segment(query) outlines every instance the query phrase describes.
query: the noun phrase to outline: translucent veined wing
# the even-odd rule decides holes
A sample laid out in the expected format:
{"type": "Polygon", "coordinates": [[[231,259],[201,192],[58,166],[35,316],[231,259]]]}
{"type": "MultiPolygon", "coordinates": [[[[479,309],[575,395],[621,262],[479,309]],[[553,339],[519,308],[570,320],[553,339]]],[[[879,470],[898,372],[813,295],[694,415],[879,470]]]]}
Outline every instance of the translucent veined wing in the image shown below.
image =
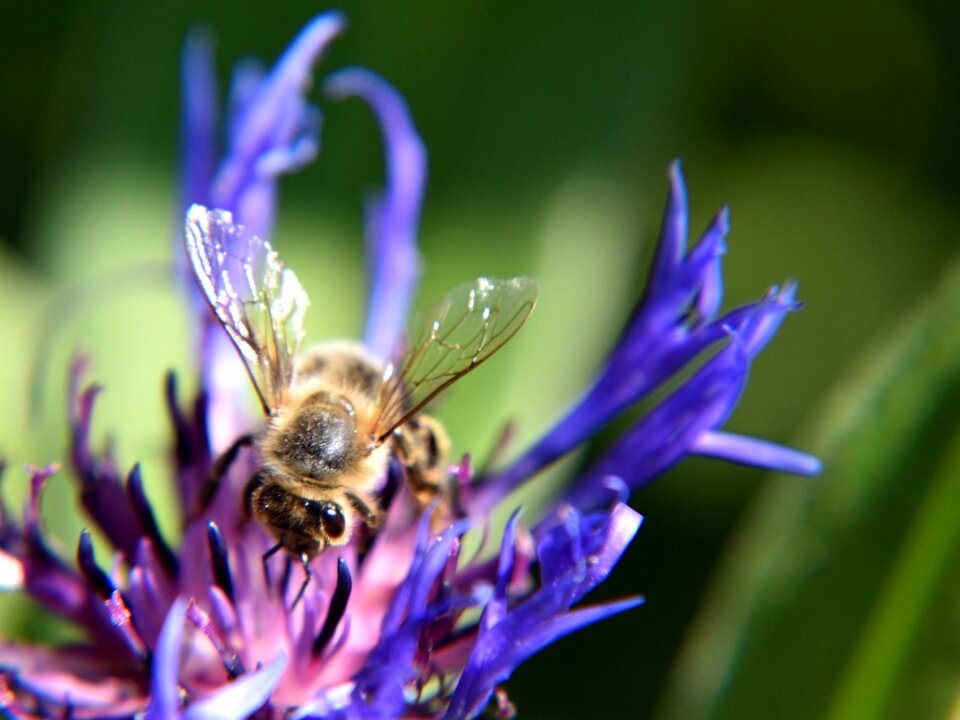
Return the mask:
{"type": "Polygon", "coordinates": [[[435,302],[427,311],[425,320],[416,336],[410,338],[410,344],[398,368],[391,365],[387,368],[378,404],[379,413],[374,434],[382,442],[400,425],[409,419],[445,388],[472,370],[502,347],[522,326],[533,310],[539,290],[538,282],[529,278],[498,279],[482,277],[454,289],[435,302]]]}
{"type": "Polygon", "coordinates": [[[185,244],[189,262],[201,290],[214,313],[242,357],[265,412],[269,413],[281,406],[292,376],[292,361],[303,340],[305,311],[310,301],[293,272],[283,264],[269,242],[247,232],[243,226],[234,224],[231,212],[194,205],[188,211],[185,229],[185,244]]]}

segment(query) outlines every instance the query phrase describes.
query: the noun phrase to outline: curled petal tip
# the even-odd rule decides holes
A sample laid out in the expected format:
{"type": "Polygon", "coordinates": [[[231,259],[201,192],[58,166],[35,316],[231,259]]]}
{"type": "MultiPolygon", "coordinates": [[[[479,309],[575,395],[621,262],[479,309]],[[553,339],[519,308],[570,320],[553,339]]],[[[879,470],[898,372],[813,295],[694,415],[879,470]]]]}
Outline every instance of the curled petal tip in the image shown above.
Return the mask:
{"type": "Polygon", "coordinates": [[[660,235],[659,245],[650,280],[650,288],[654,293],[660,288],[668,285],[681,264],[686,250],[688,222],[688,211],[686,187],[681,169],[678,161],[674,161],[669,170],[669,187],[660,235]]]}
{"type": "Polygon", "coordinates": [[[331,38],[343,32],[346,28],[348,24],[347,16],[341,10],[329,10],[315,16],[308,24],[301,33],[302,36],[315,34],[331,38]]]}
{"type": "Polygon", "coordinates": [[[803,309],[805,303],[796,299],[798,288],[798,284],[794,279],[789,279],[781,285],[773,285],[769,287],[762,300],[762,303],[767,306],[767,311],[786,312],[794,312],[803,309]]]}
{"type": "MultiPolygon", "coordinates": [[[[348,67],[329,75],[323,84],[323,90],[330,99],[337,100],[357,96],[365,100],[378,115],[388,147],[401,141],[405,143],[415,143],[419,153],[425,155],[425,150],[413,123],[408,106],[399,92],[391,84],[375,73],[363,67],[348,67]]],[[[426,160],[418,157],[413,159],[421,163],[426,160]]]]}
{"type": "Polygon", "coordinates": [[[622,478],[616,475],[606,475],[601,482],[602,487],[608,489],[614,496],[618,504],[626,504],[629,498],[630,492],[630,488],[622,478]]]}
{"type": "Polygon", "coordinates": [[[368,81],[373,74],[363,68],[355,67],[349,67],[331,73],[322,83],[322,88],[325,95],[332,100],[340,100],[357,95],[356,84],[363,81],[368,81]]]}
{"type": "Polygon", "coordinates": [[[684,208],[686,207],[686,197],[687,193],[685,179],[682,169],[681,163],[678,159],[673,161],[669,168],[668,176],[670,184],[670,196],[677,198],[684,208]]]}
{"type": "MultiPolygon", "coordinates": [[[[24,464],[24,470],[31,475],[33,484],[41,485],[51,476],[60,470],[60,463],[51,463],[41,467],[30,464],[24,464]]],[[[91,386],[91,391],[100,391],[99,386],[91,386]]]]}
{"type": "Polygon", "coordinates": [[[330,42],[346,28],[346,17],[341,13],[333,11],[318,15],[301,31],[285,52],[274,71],[280,77],[285,77],[287,82],[298,80],[302,81],[309,77],[312,66],[320,54],[325,51],[330,42]]]}
{"type": "Polygon", "coordinates": [[[670,167],[668,175],[669,177],[669,186],[667,210],[667,219],[674,218],[678,220],[682,218],[685,224],[687,217],[687,190],[684,175],[679,160],[676,160],[670,167]]]}
{"type": "Polygon", "coordinates": [[[334,100],[355,96],[365,101],[377,116],[385,142],[387,179],[385,190],[369,202],[367,209],[366,228],[371,287],[364,344],[376,355],[385,357],[389,355],[406,321],[406,315],[412,292],[419,275],[419,257],[416,244],[423,193],[426,177],[427,155],[424,144],[418,133],[405,100],[392,85],[371,71],[352,66],[332,75],[324,85],[325,93],[334,100]]]}
{"type": "MultiPolygon", "coordinates": [[[[778,297],[779,300],[787,304],[797,304],[795,299],[798,288],[798,282],[794,279],[788,279],[783,285],[779,292],[778,297]]],[[[802,307],[802,303],[799,303],[797,308],[802,307]]]]}
{"type": "MultiPolygon", "coordinates": [[[[719,232],[725,237],[730,231],[730,207],[727,205],[723,205],[720,209],[715,217],[714,222],[719,232]]],[[[727,248],[724,242],[719,243],[720,252],[725,252],[727,248]]]]}

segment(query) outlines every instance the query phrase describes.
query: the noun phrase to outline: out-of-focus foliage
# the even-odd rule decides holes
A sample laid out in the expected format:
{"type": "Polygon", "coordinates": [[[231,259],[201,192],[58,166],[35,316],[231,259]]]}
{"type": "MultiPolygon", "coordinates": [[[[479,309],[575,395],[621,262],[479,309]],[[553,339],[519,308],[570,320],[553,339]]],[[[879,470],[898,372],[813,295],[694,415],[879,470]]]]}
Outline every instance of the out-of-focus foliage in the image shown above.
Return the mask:
{"type": "MultiPolygon", "coordinates": [[[[563,641],[516,674],[508,689],[525,717],[578,717],[587,705],[599,716],[652,717],[691,622],[702,612],[689,654],[712,638],[710,705],[718,717],[854,716],[859,702],[876,702],[880,717],[912,716],[912,699],[956,691],[923,665],[951,657],[959,606],[950,583],[954,518],[932,502],[960,471],[950,453],[957,423],[950,407],[956,373],[946,350],[948,295],[919,312],[955,251],[960,207],[960,15],[951,2],[877,0],[755,2],[463,2],[342,2],[351,24],[317,73],[361,63],[382,74],[404,92],[430,151],[430,178],[423,218],[424,301],[477,274],[536,276],[544,288],[537,313],[514,344],[456,390],[440,409],[458,448],[483,456],[506,417],[517,418],[521,440],[539,431],[581,387],[636,299],[652,234],[658,226],[669,159],[682,156],[690,190],[694,232],[725,202],[733,207],[726,289],[731,304],[756,298],[770,282],[797,276],[807,309],[792,317],[758,363],[732,429],[812,448],[803,438],[821,438],[829,470],[821,480],[780,479],[771,494],[809,497],[781,523],[775,496],[750,510],[770,527],[763,535],[739,534],[735,558],[757,557],[753,544],[785,553],[772,562],[809,581],[785,599],[770,579],[757,588],[748,563],[714,561],[756,490],[771,483],[757,471],[689,461],[632,501],[648,521],[601,595],[647,594],[647,606],[563,641]],[[581,679],[555,692],[555,672],[581,679]],[[745,603],[730,610],[718,597],[745,603]]],[[[167,439],[160,417],[162,372],[188,367],[182,302],[168,268],[181,220],[175,217],[179,50],[186,30],[200,20],[216,31],[220,79],[245,52],[271,61],[303,23],[326,6],[305,2],[122,3],[117,0],[7,3],[0,12],[0,300],[5,352],[0,353],[0,452],[9,462],[3,489],[12,499],[22,496],[25,464],[62,459],[65,358],[78,344],[94,354],[94,375],[106,386],[98,428],[111,431],[123,465],[142,459],[151,498],[172,491],[158,483],[167,439]]],[[[310,337],[356,336],[362,314],[361,197],[380,184],[380,141],[368,112],[358,101],[332,105],[316,93],[325,118],[319,163],[284,181],[276,244],[311,294],[310,337]]],[[[62,475],[50,484],[45,515],[69,548],[79,529],[62,475]]],[[[675,667],[672,687],[701,687],[685,662],[675,667]]],[[[665,717],[708,717],[666,702],[665,717]]],[[[176,518],[162,518],[167,534],[176,534],[176,518]]],[[[37,623],[15,630],[36,635],[37,623]]]]}
{"type": "Polygon", "coordinates": [[[871,344],[869,356],[858,361],[850,382],[833,394],[818,447],[829,470],[813,482],[798,485],[793,478],[778,478],[765,489],[736,535],[677,671],[663,718],[819,717],[840,720],[917,717],[947,718],[958,700],[960,656],[960,416],[960,273],[956,267],[918,311],[891,325],[891,337],[871,344]]]}

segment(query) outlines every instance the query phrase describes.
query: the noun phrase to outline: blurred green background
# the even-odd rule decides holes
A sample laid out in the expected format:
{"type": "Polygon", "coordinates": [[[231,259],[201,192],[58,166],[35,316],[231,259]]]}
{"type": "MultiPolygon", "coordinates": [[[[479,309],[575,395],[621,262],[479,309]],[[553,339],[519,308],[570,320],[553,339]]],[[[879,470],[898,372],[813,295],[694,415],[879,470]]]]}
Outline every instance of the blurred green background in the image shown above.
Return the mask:
{"type": "MultiPolygon", "coordinates": [[[[522,441],[533,437],[573,399],[613,340],[638,294],[662,211],[668,162],[682,157],[690,191],[691,231],[699,232],[723,203],[733,207],[726,271],[727,308],[759,297],[770,283],[796,277],[807,308],[792,317],[757,363],[747,392],[728,428],[822,453],[829,469],[821,479],[773,478],[757,470],[690,459],[631,501],[648,519],[613,576],[592,600],[643,592],[647,606],[561,641],[518,670],[507,686],[523,717],[689,718],[947,717],[960,685],[959,491],[956,432],[960,386],[960,292],[950,272],[960,215],[960,13],[955,2],[940,1],[674,2],[393,2],[341,2],[351,22],[316,74],[359,63],[381,73],[404,93],[430,152],[430,178],[422,222],[423,301],[476,274],[534,275],[543,286],[539,310],[509,350],[455,389],[440,410],[459,450],[483,454],[506,418],[518,420],[522,441]]],[[[18,504],[26,476],[19,466],[64,459],[63,380],[70,351],[81,346],[94,357],[93,376],[106,385],[95,432],[110,432],[122,466],[142,459],[151,497],[170,501],[164,470],[167,429],[160,418],[162,373],[190,368],[183,302],[168,269],[180,222],[176,217],[180,47],[186,31],[200,21],[215,32],[222,88],[235,61],[248,53],[270,63],[305,22],[326,6],[303,2],[132,3],[67,0],[3,6],[0,19],[0,300],[6,352],[0,354],[0,452],[9,461],[4,490],[18,504]]],[[[358,100],[331,105],[315,90],[325,116],[319,162],[283,181],[276,243],[311,295],[310,336],[357,336],[362,314],[361,199],[382,184],[381,142],[369,112],[358,100]]],[[[79,526],[65,474],[50,482],[45,514],[70,555],[79,526]]],[[[13,624],[26,610],[1,597],[13,624]]]]}

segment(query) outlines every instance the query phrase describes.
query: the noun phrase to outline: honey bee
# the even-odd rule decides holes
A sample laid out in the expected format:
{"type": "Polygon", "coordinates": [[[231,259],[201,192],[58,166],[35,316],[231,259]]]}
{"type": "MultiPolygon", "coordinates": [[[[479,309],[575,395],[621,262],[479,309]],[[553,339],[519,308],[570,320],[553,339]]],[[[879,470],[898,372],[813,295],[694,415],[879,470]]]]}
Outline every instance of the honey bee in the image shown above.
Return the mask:
{"type": "Polygon", "coordinates": [[[449,442],[439,422],[419,412],[444,389],[479,365],[512,338],[534,309],[539,285],[529,278],[497,279],[481,278],[453,289],[433,304],[400,361],[382,364],[359,345],[345,342],[324,343],[300,354],[308,297],[292,271],[284,265],[271,245],[233,222],[230,212],[193,205],[187,214],[185,242],[189,265],[211,309],[240,354],[267,419],[252,439],[261,464],[245,492],[246,512],[262,524],[278,542],[268,555],[282,548],[301,562],[309,580],[308,561],[327,547],[344,545],[363,528],[376,529],[383,512],[379,498],[391,457],[404,467],[407,487],[422,507],[444,490],[449,442]]]}

